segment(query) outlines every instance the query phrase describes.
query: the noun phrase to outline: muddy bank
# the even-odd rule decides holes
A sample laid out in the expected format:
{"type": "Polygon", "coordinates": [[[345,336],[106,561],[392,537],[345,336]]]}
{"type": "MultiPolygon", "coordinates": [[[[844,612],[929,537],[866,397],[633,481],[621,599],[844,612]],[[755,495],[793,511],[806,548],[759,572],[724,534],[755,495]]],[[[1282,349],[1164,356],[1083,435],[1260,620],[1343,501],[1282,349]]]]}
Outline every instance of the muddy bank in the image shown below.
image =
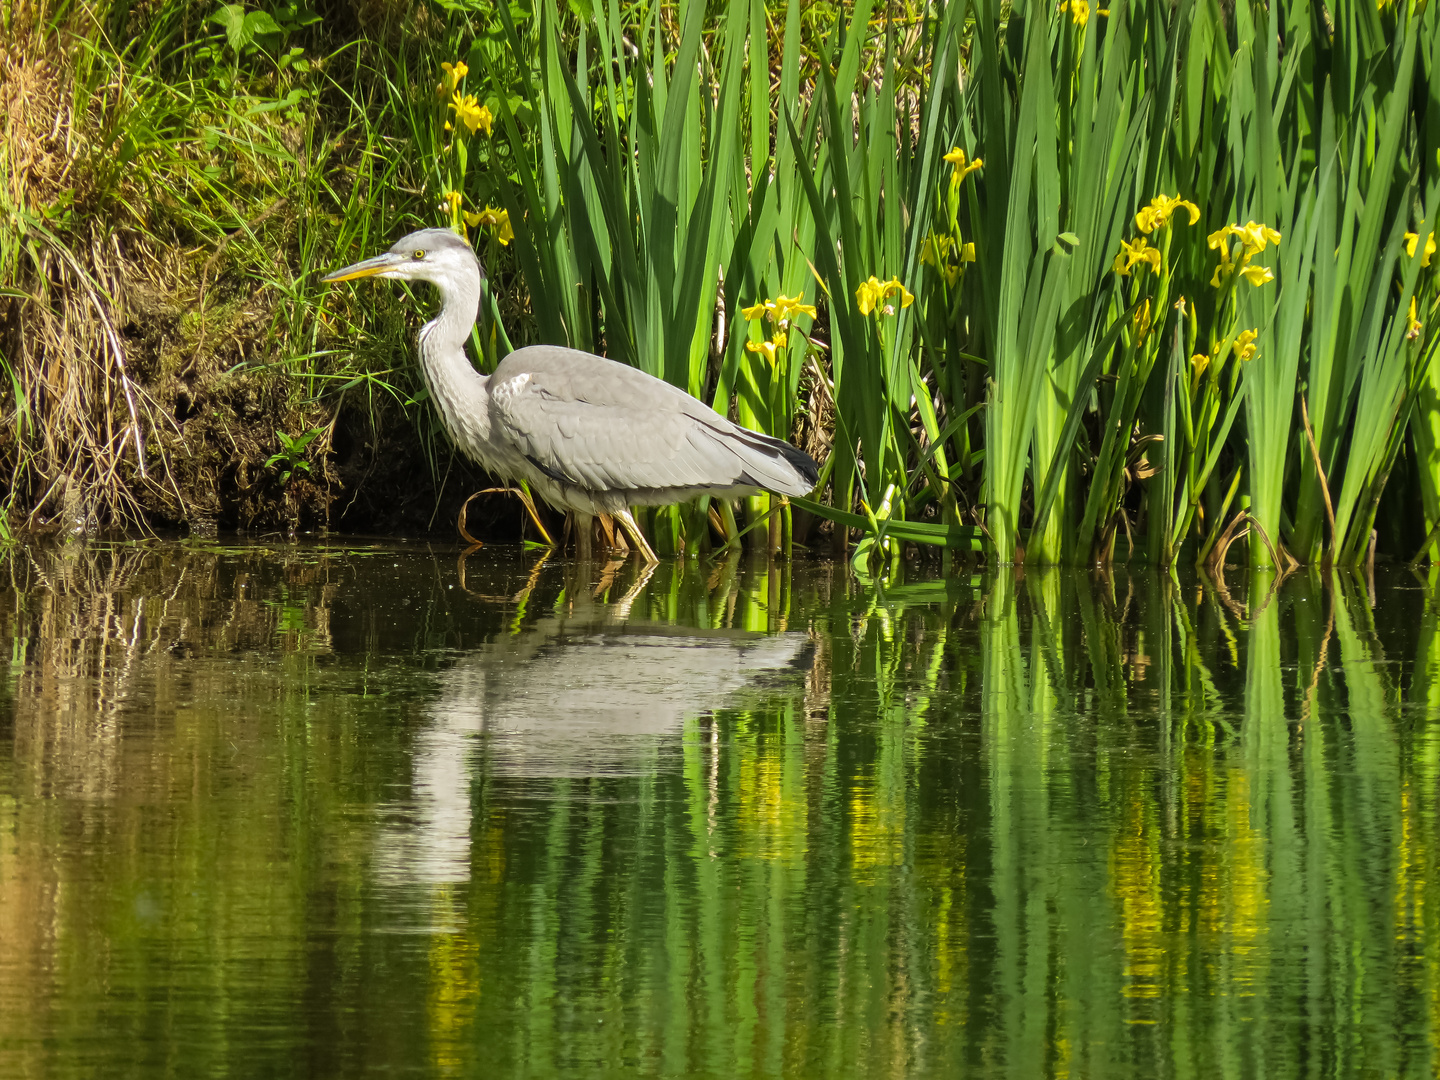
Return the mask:
{"type": "MultiPolygon", "coordinates": [[[[336,295],[317,283],[319,274],[405,232],[422,213],[423,164],[405,158],[402,68],[428,74],[443,27],[406,22],[400,5],[330,4],[315,21],[283,15],[277,32],[244,38],[216,25],[213,6],[179,0],[142,6],[82,3],[61,9],[41,0],[13,7],[0,59],[0,535],[342,529],[346,531],[451,535],[462,500],[491,481],[450,451],[413,368],[413,338],[429,300],[388,288],[336,295]],[[406,38],[385,30],[409,24],[406,38]]],[[[501,537],[519,532],[518,508],[501,499],[494,510],[472,505],[471,528],[501,537]]]]}

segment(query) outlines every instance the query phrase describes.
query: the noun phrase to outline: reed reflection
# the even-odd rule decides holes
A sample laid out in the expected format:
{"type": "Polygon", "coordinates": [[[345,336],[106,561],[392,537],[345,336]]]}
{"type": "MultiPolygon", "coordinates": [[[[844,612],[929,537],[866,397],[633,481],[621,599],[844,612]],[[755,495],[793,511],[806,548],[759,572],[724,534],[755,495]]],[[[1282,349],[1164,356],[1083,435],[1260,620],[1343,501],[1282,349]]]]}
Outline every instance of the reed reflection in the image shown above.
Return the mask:
{"type": "Polygon", "coordinates": [[[1375,583],[1319,574],[1236,582],[1052,572],[862,584],[834,565],[673,562],[643,581],[630,566],[592,572],[494,551],[458,570],[450,552],[151,549],[12,558],[0,619],[13,658],[0,684],[0,1074],[78,1076],[184,1059],[194,1072],[223,1072],[240,1044],[265,1068],[304,1058],[326,1075],[349,1075],[383,1063],[435,1075],[582,1075],[612,1064],[662,1074],[1103,1076],[1432,1074],[1440,1025],[1440,624],[1436,580],[1380,570],[1375,583]]]}

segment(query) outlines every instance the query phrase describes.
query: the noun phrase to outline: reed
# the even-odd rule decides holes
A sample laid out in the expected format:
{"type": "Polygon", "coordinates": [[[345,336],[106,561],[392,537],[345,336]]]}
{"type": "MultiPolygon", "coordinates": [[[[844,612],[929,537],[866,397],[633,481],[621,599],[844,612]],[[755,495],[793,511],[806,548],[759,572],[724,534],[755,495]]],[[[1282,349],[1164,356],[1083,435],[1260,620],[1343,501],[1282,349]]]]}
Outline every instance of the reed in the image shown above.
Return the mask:
{"type": "MultiPolygon", "coordinates": [[[[231,363],[226,374],[270,381],[285,431],[335,430],[363,404],[372,431],[410,423],[438,474],[446,467],[418,387],[395,361],[406,332],[389,297],[318,299],[307,275],[336,251],[372,247],[411,223],[444,221],[475,235],[490,274],[487,318],[475,344],[482,366],[530,340],[592,348],[671,380],[753,427],[798,440],[824,461],[821,490],[792,508],[751,500],[747,540],[774,552],[829,518],[835,547],[869,571],[916,544],[982,552],[994,562],[1215,561],[1245,549],[1252,565],[1362,561],[1381,513],[1404,558],[1437,542],[1440,265],[1428,255],[1440,193],[1436,6],[1189,1],[1114,4],[862,3],[845,13],[743,0],[721,4],[557,6],[427,13],[403,46],[373,27],[318,58],[293,52],[325,29],[304,15],[234,14],[207,23],[177,0],[118,50],[97,7],[76,55],[78,126],[119,155],[87,157],[86,209],[115,210],[154,252],[193,236],[206,256],[200,272],[265,281],[264,345],[280,364],[231,363]],[[1399,462],[1418,485],[1423,515],[1381,498],[1399,462]],[[119,69],[129,98],[104,99],[119,69]],[[265,261],[281,232],[286,257],[265,261]]],[[[36,281],[42,265],[79,266],[66,288],[74,324],[43,353],[85,352],[93,372],[67,406],[91,435],[82,439],[39,386],[45,360],[22,339],[63,308],[11,298],[30,322],[5,348],[11,515],[56,502],[44,486],[88,459],[115,495],[99,512],[118,520],[187,512],[176,452],[193,438],[156,410],[153,375],[132,386],[98,316],[114,307],[93,259],[97,225],[13,188],[0,246],[9,277],[36,281]]],[[[706,547],[713,520],[705,503],[650,520],[664,550],[706,547]]],[[[311,444],[322,476],[336,444],[330,435],[311,444]]],[[[32,19],[28,42],[53,45],[55,31],[32,19]]],[[[252,470],[278,449],[255,442],[252,470]]],[[[713,515],[733,538],[728,506],[713,515]]]]}
{"type": "MultiPolygon", "coordinates": [[[[755,3],[728,6],[706,27],[690,7],[676,23],[674,66],[658,62],[663,21],[650,9],[609,9],[594,20],[600,61],[588,59],[589,25],[543,9],[532,29],[544,42],[577,41],[573,66],[550,63],[528,99],[557,155],[541,155],[522,210],[548,240],[520,253],[547,298],[557,292],[540,252],[582,252],[571,294],[592,303],[568,323],[601,327],[609,348],[737,412],[745,422],[782,434],[829,397],[827,496],[803,507],[860,534],[856,562],[895,559],[900,541],[983,548],[997,561],[1108,561],[1120,557],[1218,559],[1248,530],[1252,563],[1361,559],[1388,474],[1407,445],[1430,454],[1423,427],[1436,336],[1421,316],[1434,302],[1434,275],[1404,245],[1428,233],[1436,188],[1433,110],[1420,92],[1436,60],[1424,45],[1437,17],[1427,6],[1342,10],[1332,30],[1311,4],[1242,5],[1228,20],[1215,4],[1128,4],[1108,11],[955,1],[909,13],[924,29],[867,4],[805,41],[794,4],[780,18],[755,3]],[[657,109],[664,74],[699,93],[657,109]],[[775,318],[774,301],[791,293],[815,317],[775,318]],[[651,176],[698,177],[710,161],[708,181],[670,192],[651,176]],[[1336,531],[1324,542],[1317,517],[1328,497],[1336,531]],[[1348,73],[1307,91],[1314,72],[1348,73]],[[696,267],[719,264],[718,292],[696,267]],[[617,42],[648,42],[629,59],[617,42]]],[[[505,15],[515,65],[525,53],[522,35],[505,15]]],[[[512,154],[524,146],[523,128],[507,119],[512,154]]],[[[572,328],[553,326],[540,334],[580,342],[572,328]]]]}

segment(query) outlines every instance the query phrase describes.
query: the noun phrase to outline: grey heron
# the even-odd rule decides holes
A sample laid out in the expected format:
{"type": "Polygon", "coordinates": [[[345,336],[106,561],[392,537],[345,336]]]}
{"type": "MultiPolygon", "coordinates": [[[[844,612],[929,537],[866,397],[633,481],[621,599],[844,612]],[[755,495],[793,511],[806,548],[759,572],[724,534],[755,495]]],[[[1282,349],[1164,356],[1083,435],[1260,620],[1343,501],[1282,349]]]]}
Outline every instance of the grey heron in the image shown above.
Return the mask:
{"type": "Polygon", "coordinates": [[[581,351],[552,345],[529,346],[508,354],[488,377],[474,369],[463,348],[478,314],[483,273],[470,243],[448,229],[424,229],[403,237],[388,252],[333,272],[321,279],[329,283],[365,277],[426,281],[440,290],[440,312],[418,332],[421,369],[446,431],[461,451],[499,479],[527,481],[549,504],[576,514],[578,552],[588,555],[592,518],[599,513],[615,518],[651,565],[658,561],[629,510],[632,505],[670,505],[703,494],[728,498],[764,490],[795,497],[811,491],[819,475],[814,460],[786,442],[739,426],[677,387],[629,366],[581,351]]]}

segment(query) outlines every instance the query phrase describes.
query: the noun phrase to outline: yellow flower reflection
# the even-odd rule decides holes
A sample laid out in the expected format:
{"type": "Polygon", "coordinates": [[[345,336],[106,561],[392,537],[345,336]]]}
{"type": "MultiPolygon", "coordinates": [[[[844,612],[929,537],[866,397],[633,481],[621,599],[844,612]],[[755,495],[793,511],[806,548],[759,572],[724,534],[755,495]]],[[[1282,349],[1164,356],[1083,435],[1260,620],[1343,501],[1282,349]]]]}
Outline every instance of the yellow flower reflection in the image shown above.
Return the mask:
{"type": "Polygon", "coordinates": [[[1127,1007],[1131,1014],[1152,1023],[1153,1012],[1141,1002],[1162,997],[1166,955],[1165,907],[1161,886],[1163,861],[1162,831],[1155,806],[1142,789],[1130,792],[1124,802],[1108,860],[1108,872],[1111,891],[1117,903],[1120,935],[1124,951],[1122,995],[1132,1003],[1127,1007]]]}
{"type": "Polygon", "coordinates": [[[905,807],[900,800],[903,784],[888,783],[871,772],[855,777],[849,794],[850,850],[852,871],[858,884],[876,884],[887,869],[900,865],[902,861],[905,807]]]}

